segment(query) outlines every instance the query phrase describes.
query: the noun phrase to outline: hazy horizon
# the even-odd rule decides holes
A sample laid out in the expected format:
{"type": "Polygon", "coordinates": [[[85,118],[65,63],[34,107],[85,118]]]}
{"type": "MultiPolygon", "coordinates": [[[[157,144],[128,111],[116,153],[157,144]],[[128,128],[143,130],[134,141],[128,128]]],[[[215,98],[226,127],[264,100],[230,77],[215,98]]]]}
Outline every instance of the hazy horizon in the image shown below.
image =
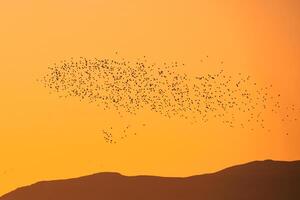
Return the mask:
{"type": "Polygon", "coordinates": [[[135,0],[128,2],[120,0],[112,1],[60,1],[56,0],[34,1],[19,1],[13,0],[0,2],[0,40],[1,44],[0,75],[1,104],[0,127],[0,196],[16,188],[42,180],[64,179],[106,171],[118,172],[127,175],[189,176],[217,171],[227,167],[256,160],[270,159],[291,161],[300,159],[300,120],[291,122],[282,120],[291,105],[295,105],[294,119],[300,118],[300,57],[300,21],[299,2],[291,0],[284,1],[276,0],[269,3],[265,1],[246,1],[230,0],[225,3],[217,0],[209,1],[141,1],[135,0]],[[123,118],[113,111],[100,109],[94,103],[82,102],[75,98],[61,98],[55,93],[49,94],[49,88],[45,88],[37,80],[49,72],[48,66],[73,58],[122,59],[133,61],[144,59],[145,55],[148,63],[154,63],[158,66],[175,61],[184,65],[184,72],[192,76],[214,74],[223,69],[228,76],[248,75],[261,87],[272,85],[272,95],[280,95],[280,101],[283,109],[276,116],[269,113],[263,116],[267,127],[253,131],[239,127],[231,128],[214,119],[204,123],[194,124],[176,117],[169,119],[146,109],[141,111],[136,115],[127,115],[123,118]],[[103,138],[103,130],[110,129],[113,125],[114,134],[121,138],[120,133],[130,124],[131,136],[114,145],[107,143],[103,138]]]}

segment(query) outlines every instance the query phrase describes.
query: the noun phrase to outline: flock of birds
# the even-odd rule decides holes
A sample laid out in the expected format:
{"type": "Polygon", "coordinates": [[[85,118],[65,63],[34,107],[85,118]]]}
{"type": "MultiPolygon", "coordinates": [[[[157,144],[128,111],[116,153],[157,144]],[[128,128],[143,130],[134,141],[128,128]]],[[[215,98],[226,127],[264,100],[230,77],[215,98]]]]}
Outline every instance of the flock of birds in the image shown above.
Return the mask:
{"type": "MultiPolygon", "coordinates": [[[[269,111],[273,113],[279,113],[283,107],[280,102],[280,94],[274,95],[270,92],[273,86],[261,87],[249,76],[244,76],[240,73],[235,76],[227,75],[223,69],[216,73],[193,76],[184,73],[180,70],[184,65],[177,62],[157,64],[152,63],[148,63],[145,57],[132,62],[124,59],[99,59],[95,58],[91,59],[81,57],[77,59],[64,60],[49,67],[49,72],[39,80],[44,86],[54,92],[58,93],[60,97],[75,97],[96,104],[104,109],[112,110],[118,112],[121,118],[125,114],[136,115],[146,109],[153,111],[167,118],[174,118],[176,117],[188,120],[192,123],[205,123],[212,119],[216,119],[230,127],[235,127],[248,128],[252,130],[259,128],[270,130],[266,128],[264,114],[269,111]]],[[[117,143],[117,139],[113,137],[112,131],[112,127],[101,131],[106,142],[114,144],[117,143]]],[[[281,121],[297,121],[298,119],[293,115],[286,114],[281,121]]],[[[129,127],[125,127],[123,136],[118,139],[125,139],[129,131],[129,127]]],[[[286,108],[289,112],[297,110],[294,104],[286,108]]]]}
{"type": "MultiPolygon", "coordinates": [[[[116,144],[118,140],[117,139],[112,133],[113,129],[113,127],[108,128],[110,129],[103,129],[102,131],[103,137],[105,141],[105,142],[113,144],[116,144]]],[[[121,131],[119,139],[123,140],[124,139],[128,138],[131,135],[137,135],[137,132],[133,130],[130,130],[130,125],[128,125],[121,131]]]]}

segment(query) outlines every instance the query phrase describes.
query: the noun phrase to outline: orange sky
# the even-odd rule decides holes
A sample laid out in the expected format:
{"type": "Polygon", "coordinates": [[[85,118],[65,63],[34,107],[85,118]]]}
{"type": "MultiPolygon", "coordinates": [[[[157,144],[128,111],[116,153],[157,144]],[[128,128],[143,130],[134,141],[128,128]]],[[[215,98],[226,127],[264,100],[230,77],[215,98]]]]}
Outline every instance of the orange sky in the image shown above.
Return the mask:
{"type": "Polygon", "coordinates": [[[300,159],[300,123],[283,126],[277,119],[270,116],[268,120],[273,130],[270,134],[263,131],[252,132],[245,130],[228,128],[216,122],[191,126],[188,122],[177,120],[167,120],[162,117],[146,112],[137,117],[120,121],[116,114],[103,111],[91,104],[81,103],[74,99],[61,100],[42,87],[35,80],[45,73],[49,65],[62,59],[81,56],[105,58],[113,57],[116,50],[123,58],[134,59],[145,55],[155,62],[175,60],[186,63],[187,70],[194,73],[215,72],[220,69],[218,65],[223,59],[226,72],[232,73],[242,72],[251,75],[261,84],[273,84],[276,92],[281,93],[283,103],[287,105],[300,103],[300,54],[300,23],[299,0],[284,0],[262,1],[258,0],[204,1],[189,0],[183,1],[168,1],[154,0],[150,1],[130,0],[99,1],[93,0],[46,0],[42,1],[34,0],[21,1],[11,0],[0,2],[0,89],[1,93],[0,108],[0,195],[20,186],[43,180],[73,177],[104,171],[116,171],[127,175],[142,174],[169,176],[185,176],[215,171],[231,165],[261,159],[293,160],[300,159]],[[125,123],[138,124],[145,121],[150,125],[143,129],[137,125],[133,128],[142,133],[117,145],[106,144],[98,131],[107,126],[123,127],[125,123]],[[204,63],[198,61],[209,54],[204,63]],[[291,134],[285,135],[286,130],[291,134]]]}

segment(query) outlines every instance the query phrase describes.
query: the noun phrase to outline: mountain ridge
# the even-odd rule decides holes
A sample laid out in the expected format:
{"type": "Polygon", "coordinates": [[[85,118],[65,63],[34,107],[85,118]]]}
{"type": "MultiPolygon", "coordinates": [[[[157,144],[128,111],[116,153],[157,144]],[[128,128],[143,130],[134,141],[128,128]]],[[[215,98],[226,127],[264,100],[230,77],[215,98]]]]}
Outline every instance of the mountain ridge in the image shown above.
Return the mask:
{"type": "Polygon", "coordinates": [[[167,177],[142,175],[132,176],[126,176],[116,172],[103,172],[76,178],[47,181],[41,181],[28,186],[21,187],[0,197],[0,200],[38,200],[42,199],[69,200],[79,200],[83,199],[92,200],[100,199],[111,200],[122,199],[126,200],[141,199],[149,200],[152,199],[175,200],[183,199],[188,200],[205,199],[209,200],[226,199],[265,199],[279,200],[288,199],[300,199],[300,168],[300,161],[281,161],[266,160],[262,161],[255,161],[226,168],[217,172],[186,177],[167,177]]]}

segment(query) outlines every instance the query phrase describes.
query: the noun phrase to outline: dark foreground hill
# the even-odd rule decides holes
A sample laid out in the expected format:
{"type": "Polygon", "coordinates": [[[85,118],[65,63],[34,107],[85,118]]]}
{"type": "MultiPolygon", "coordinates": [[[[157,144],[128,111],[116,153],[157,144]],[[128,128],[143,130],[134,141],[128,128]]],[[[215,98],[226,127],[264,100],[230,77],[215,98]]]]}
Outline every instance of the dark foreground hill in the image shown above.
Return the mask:
{"type": "Polygon", "coordinates": [[[135,176],[129,177],[114,173],[102,173],[73,179],[41,182],[25,187],[20,188],[1,197],[0,200],[180,200],[263,200],[300,200],[300,161],[286,162],[266,160],[268,161],[257,161],[225,169],[216,173],[195,176],[184,178],[174,178],[147,176],[135,176]]]}

